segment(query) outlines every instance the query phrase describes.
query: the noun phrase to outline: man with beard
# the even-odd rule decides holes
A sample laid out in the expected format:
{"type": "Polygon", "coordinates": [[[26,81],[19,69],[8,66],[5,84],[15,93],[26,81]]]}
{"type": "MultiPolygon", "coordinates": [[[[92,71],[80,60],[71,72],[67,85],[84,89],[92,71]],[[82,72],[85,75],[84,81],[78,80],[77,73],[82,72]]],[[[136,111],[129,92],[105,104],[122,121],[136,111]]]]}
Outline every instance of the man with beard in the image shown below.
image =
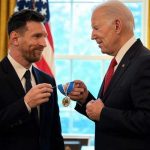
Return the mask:
{"type": "Polygon", "coordinates": [[[47,34],[43,24],[44,18],[40,13],[30,10],[23,10],[13,14],[10,18],[8,22],[9,48],[8,56],[3,59],[0,63],[0,149],[5,150],[64,150],[64,144],[63,139],[61,133],[61,127],[60,123],[59,110],[57,100],[57,93],[56,89],[51,88],[55,85],[55,79],[35,68],[32,64],[33,63],[40,60],[43,51],[46,46],[45,38],[47,37],[47,34]]]}

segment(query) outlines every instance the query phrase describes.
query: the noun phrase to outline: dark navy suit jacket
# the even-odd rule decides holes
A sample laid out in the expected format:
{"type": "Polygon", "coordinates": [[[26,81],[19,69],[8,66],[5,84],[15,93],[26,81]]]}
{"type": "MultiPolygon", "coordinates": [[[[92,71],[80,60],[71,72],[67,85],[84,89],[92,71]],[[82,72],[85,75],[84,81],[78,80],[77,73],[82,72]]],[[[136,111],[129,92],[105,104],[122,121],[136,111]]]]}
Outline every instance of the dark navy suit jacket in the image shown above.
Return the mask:
{"type": "MultiPolygon", "coordinates": [[[[103,83],[98,95],[99,98],[101,98],[105,106],[102,110],[100,117],[100,121],[95,121],[95,150],[146,150],[150,149],[150,51],[143,46],[140,40],[137,40],[130,48],[122,59],[111,81],[109,86],[104,95],[103,94],[103,83]]],[[[86,115],[85,109],[87,108],[85,103],[82,107],[77,104],[75,109],[81,113],[86,115]]],[[[86,104],[90,100],[95,99],[93,95],[89,93],[86,104]]]]}
{"type": "MultiPolygon", "coordinates": [[[[0,62],[0,149],[3,150],[64,150],[64,144],[63,139],[61,133],[61,127],[60,123],[59,110],[57,102],[57,93],[56,88],[50,97],[49,101],[40,105],[40,121],[34,118],[28,111],[24,102],[25,92],[19,79],[14,69],[9,61],[7,57],[0,62]]],[[[33,67],[33,73],[37,83],[49,83],[55,86],[55,81],[53,78],[33,67]]]]}

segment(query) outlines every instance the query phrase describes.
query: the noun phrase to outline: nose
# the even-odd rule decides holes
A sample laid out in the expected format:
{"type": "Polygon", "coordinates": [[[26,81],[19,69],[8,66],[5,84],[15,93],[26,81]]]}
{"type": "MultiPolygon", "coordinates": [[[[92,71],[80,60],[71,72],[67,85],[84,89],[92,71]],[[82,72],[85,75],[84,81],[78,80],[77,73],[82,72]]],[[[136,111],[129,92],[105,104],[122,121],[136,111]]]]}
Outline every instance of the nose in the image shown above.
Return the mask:
{"type": "Polygon", "coordinates": [[[95,30],[92,30],[91,39],[91,40],[95,40],[96,39],[96,35],[94,31],[95,30]]]}
{"type": "Polygon", "coordinates": [[[40,41],[40,45],[43,45],[41,46],[46,47],[47,45],[47,41],[46,43],[47,39],[44,37],[42,37],[40,41]]]}

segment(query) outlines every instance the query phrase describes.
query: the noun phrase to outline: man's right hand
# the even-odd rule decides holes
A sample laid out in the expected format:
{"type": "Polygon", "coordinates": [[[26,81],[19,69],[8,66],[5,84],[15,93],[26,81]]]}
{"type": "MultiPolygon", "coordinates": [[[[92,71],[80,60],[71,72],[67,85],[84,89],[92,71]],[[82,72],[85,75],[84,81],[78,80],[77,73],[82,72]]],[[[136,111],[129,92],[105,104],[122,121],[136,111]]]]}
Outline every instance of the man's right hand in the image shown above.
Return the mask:
{"type": "Polygon", "coordinates": [[[85,83],[79,80],[74,80],[74,86],[73,90],[68,96],[73,100],[78,101],[83,104],[84,103],[85,103],[87,96],[88,98],[88,93],[89,93],[85,84],[83,84],[85,83]]]}
{"type": "Polygon", "coordinates": [[[25,96],[24,99],[25,103],[27,103],[30,108],[33,108],[38,106],[43,103],[48,101],[50,96],[51,96],[52,91],[53,93],[53,89],[51,85],[52,84],[45,83],[41,83],[43,84],[39,84],[32,87],[25,96]]]}

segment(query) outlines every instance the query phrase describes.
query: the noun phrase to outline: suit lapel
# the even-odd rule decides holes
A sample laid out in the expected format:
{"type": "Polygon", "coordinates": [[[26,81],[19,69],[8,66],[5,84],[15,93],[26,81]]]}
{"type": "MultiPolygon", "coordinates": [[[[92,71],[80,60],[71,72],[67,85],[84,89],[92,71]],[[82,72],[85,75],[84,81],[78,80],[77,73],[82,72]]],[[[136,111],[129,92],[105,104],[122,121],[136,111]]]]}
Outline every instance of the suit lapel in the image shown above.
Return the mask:
{"type": "MultiPolygon", "coordinates": [[[[32,68],[32,72],[34,76],[36,83],[37,84],[41,83],[40,78],[39,72],[37,70],[34,66],[32,68]]],[[[41,118],[42,106],[41,108],[42,103],[39,108],[40,114],[39,112],[39,117],[37,114],[35,117],[36,122],[38,126],[38,128],[41,122],[41,118]]]]}
{"type": "MultiPolygon", "coordinates": [[[[135,42],[127,52],[124,57],[123,57],[112,78],[108,87],[105,92],[103,96],[103,101],[105,101],[112,90],[113,89],[115,88],[116,84],[120,83],[119,82],[120,77],[121,78],[123,73],[126,71],[129,66],[131,62],[136,56],[138,53],[140,49],[138,47],[142,45],[141,41],[139,40],[136,41],[138,42],[135,42]]],[[[102,91],[103,93],[102,89],[100,95],[102,95],[102,91]]]]}
{"type": "MultiPolygon", "coordinates": [[[[40,110],[38,111],[40,111],[39,115],[41,116],[39,116],[40,118],[41,119],[37,118],[36,119],[38,126],[40,123],[39,129],[40,127],[40,133],[42,133],[43,125],[44,127],[44,123],[45,119],[44,121],[45,116],[42,114],[45,114],[44,110],[45,111],[44,107],[45,103],[41,104],[39,108],[40,110]]],[[[44,83],[42,80],[40,71],[36,68],[33,66],[32,69],[32,71],[36,81],[36,84],[44,83]]]]}
{"type": "MultiPolygon", "coordinates": [[[[39,129],[41,137],[43,134],[45,134],[45,124],[47,124],[47,121],[50,121],[52,117],[51,109],[54,109],[50,107],[51,100],[48,102],[44,103],[40,105],[40,118],[39,122],[40,124],[40,128],[39,126],[40,130],[39,129]]],[[[44,83],[45,82],[46,84],[46,80],[47,79],[43,78],[43,75],[37,68],[33,67],[33,73],[36,80],[37,85],[38,84],[40,83],[44,83]]]]}
{"type": "Polygon", "coordinates": [[[112,78],[112,80],[111,80],[109,85],[107,89],[104,94],[104,97],[102,98],[106,99],[106,98],[110,93],[113,88],[115,88],[115,85],[119,83],[118,82],[122,75],[127,69],[130,63],[130,60],[129,59],[125,60],[125,59],[121,61],[119,65],[112,78]]]}
{"type": "Polygon", "coordinates": [[[39,72],[37,70],[33,65],[32,70],[36,83],[37,84],[41,83],[40,78],[39,72]]]}
{"type": "Polygon", "coordinates": [[[8,83],[8,85],[9,85],[11,86],[13,91],[19,96],[17,97],[21,97],[26,94],[25,93],[25,92],[18,76],[16,72],[10,62],[7,57],[3,59],[1,63],[2,65],[3,71],[4,69],[5,78],[8,83]]]}

